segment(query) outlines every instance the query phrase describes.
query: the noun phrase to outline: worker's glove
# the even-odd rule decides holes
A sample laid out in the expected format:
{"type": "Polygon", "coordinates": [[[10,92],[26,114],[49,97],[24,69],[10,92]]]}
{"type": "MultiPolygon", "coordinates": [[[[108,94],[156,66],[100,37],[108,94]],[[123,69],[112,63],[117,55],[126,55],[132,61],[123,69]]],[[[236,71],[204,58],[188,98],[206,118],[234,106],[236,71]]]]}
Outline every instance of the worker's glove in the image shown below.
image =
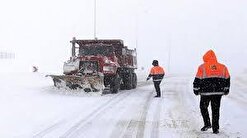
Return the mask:
{"type": "Polygon", "coordinates": [[[195,96],[196,95],[199,95],[199,92],[198,91],[194,91],[195,96]]]}
{"type": "Polygon", "coordinates": [[[228,95],[229,94],[229,90],[228,92],[225,92],[224,95],[228,95]]]}
{"type": "Polygon", "coordinates": [[[223,90],[225,95],[228,95],[229,93],[229,87],[224,87],[224,89],[223,90]]]}
{"type": "Polygon", "coordinates": [[[147,77],[146,81],[148,81],[150,78],[151,77],[147,77]]]}
{"type": "Polygon", "coordinates": [[[199,92],[200,88],[193,88],[194,93],[195,95],[199,95],[199,92]]]}

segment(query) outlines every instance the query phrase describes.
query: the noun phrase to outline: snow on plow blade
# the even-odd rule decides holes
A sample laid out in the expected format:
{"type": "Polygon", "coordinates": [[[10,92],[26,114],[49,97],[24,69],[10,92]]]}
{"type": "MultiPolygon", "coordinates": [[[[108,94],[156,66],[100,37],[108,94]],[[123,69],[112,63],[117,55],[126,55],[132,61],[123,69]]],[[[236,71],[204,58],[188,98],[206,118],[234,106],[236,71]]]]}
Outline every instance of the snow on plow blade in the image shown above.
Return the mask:
{"type": "Polygon", "coordinates": [[[98,92],[103,91],[104,87],[103,79],[102,77],[98,75],[92,76],[85,76],[67,75],[46,75],[49,76],[53,79],[54,85],[55,87],[60,88],[65,88],[67,87],[71,89],[82,89],[86,92],[98,92]]]}

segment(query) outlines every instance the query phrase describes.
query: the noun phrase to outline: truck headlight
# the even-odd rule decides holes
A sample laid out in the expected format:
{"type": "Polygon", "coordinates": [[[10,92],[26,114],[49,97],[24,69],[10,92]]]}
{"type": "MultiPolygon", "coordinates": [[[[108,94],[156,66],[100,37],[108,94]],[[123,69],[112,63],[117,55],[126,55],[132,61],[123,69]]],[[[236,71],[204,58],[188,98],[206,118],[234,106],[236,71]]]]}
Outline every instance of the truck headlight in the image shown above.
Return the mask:
{"type": "Polygon", "coordinates": [[[110,60],[106,59],[105,62],[106,64],[110,64],[112,62],[110,60]]]}

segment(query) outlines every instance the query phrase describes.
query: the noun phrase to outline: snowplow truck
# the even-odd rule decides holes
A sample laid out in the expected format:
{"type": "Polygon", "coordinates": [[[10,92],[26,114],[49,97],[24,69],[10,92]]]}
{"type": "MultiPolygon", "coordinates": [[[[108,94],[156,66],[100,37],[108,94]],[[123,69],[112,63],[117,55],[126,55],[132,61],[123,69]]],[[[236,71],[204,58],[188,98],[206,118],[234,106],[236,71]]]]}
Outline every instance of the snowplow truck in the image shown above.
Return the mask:
{"type": "Polygon", "coordinates": [[[86,92],[102,92],[107,91],[110,93],[117,93],[120,89],[123,90],[125,89],[128,90],[136,88],[137,84],[137,76],[134,69],[137,69],[137,62],[136,49],[131,50],[127,48],[124,44],[122,40],[115,39],[111,40],[100,40],[96,39],[88,40],[76,40],[76,37],[71,41],[72,47],[72,54],[68,61],[64,62],[63,71],[63,75],[48,75],[53,78],[54,86],[59,88],[66,87],[72,89],[82,89],[86,92]]]}

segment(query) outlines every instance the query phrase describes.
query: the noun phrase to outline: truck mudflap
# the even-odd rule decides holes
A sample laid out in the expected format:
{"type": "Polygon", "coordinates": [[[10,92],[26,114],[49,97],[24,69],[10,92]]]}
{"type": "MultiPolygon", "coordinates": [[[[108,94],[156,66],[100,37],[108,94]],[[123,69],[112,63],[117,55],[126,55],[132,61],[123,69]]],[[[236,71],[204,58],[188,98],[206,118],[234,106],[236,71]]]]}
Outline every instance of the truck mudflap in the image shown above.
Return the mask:
{"type": "Polygon", "coordinates": [[[54,85],[55,87],[60,88],[78,89],[82,89],[86,92],[101,92],[105,89],[104,88],[103,76],[97,75],[91,76],[87,76],[67,75],[46,75],[49,76],[53,79],[54,85]]]}

